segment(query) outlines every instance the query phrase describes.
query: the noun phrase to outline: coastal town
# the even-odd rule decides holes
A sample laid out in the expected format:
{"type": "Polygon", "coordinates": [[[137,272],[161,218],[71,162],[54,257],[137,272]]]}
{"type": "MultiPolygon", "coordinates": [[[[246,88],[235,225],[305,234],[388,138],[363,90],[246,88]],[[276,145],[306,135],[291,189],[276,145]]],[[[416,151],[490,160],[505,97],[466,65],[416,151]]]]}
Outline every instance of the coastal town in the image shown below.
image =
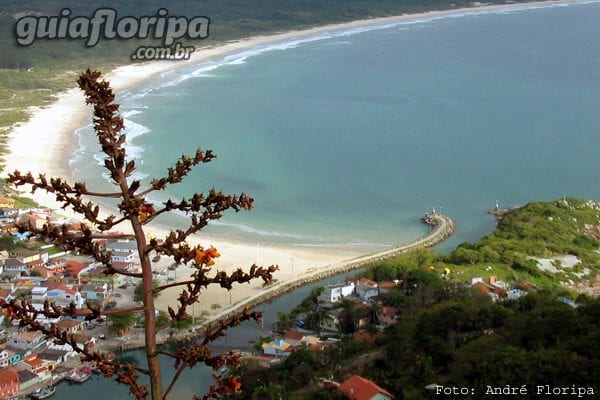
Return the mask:
{"type": "MultiPolygon", "coordinates": [[[[64,250],[49,243],[42,243],[24,233],[19,232],[18,225],[41,229],[44,225],[63,226],[75,230],[81,229],[81,224],[62,217],[46,209],[19,205],[17,200],[6,194],[0,196],[0,292],[0,301],[8,303],[15,299],[24,299],[30,302],[35,309],[40,310],[47,304],[63,307],[75,306],[77,317],[61,317],[52,319],[39,314],[36,319],[46,327],[54,327],[70,335],[79,346],[106,351],[118,350],[133,335],[142,330],[140,322],[133,317],[122,318],[102,316],[93,320],[86,319],[88,307],[95,305],[104,311],[135,305],[135,281],[121,274],[105,274],[105,267],[91,257],[64,250]]],[[[55,390],[54,386],[63,380],[78,383],[85,382],[93,372],[93,365],[82,364],[79,357],[70,344],[59,344],[42,333],[21,327],[19,320],[10,320],[3,314],[0,319],[0,399],[6,399],[23,397],[42,398],[51,396],[55,390]]],[[[99,240],[102,251],[111,253],[111,261],[122,270],[134,272],[140,269],[136,243],[128,240],[99,240]]],[[[174,280],[177,272],[155,257],[156,277],[165,281],[174,280]]]]}
{"type": "MultiPolygon", "coordinates": [[[[80,312],[78,317],[62,317],[51,319],[39,314],[36,320],[47,327],[54,327],[73,336],[78,345],[105,351],[129,350],[138,341],[142,342],[143,322],[134,318],[101,317],[91,321],[85,318],[89,305],[98,306],[105,311],[139,305],[139,299],[135,294],[136,280],[120,274],[105,274],[106,268],[91,257],[62,249],[50,243],[40,242],[18,228],[25,226],[40,230],[45,226],[63,226],[74,231],[81,229],[81,223],[64,217],[45,208],[38,208],[25,199],[18,197],[18,193],[5,188],[6,192],[0,196],[0,236],[2,240],[0,251],[0,300],[7,303],[15,299],[26,299],[39,311],[47,304],[65,307],[73,305],[80,312]]],[[[64,380],[80,384],[88,379],[93,370],[93,365],[81,365],[77,354],[69,344],[57,344],[43,334],[20,326],[20,322],[0,316],[2,346],[0,352],[0,397],[4,399],[31,396],[35,398],[49,397],[54,393],[56,384],[64,380]]],[[[244,353],[244,357],[261,365],[271,365],[281,360],[295,348],[306,345],[312,348],[323,348],[339,339],[339,320],[332,305],[342,298],[356,296],[366,302],[378,294],[383,293],[397,283],[389,282],[378,284],[372,281],[354,280],[343,285],[327,286],[320,298],[329,305],[330,311],[322,322],[321,336],[302,334],[302,319],[296,325],[297,331],[289,331],[281,340],[266,344],[259,354],[244,353]]],[[[136,243],[129,240],[97,240],[102,252],[110,252],[112,264],[125,271],[134,272],[141,270],[136,243]]],[[[157,282],[167,282],[176,280],[179,267],[166,257],[152,257],[153,273],[157,282]]],[[[172,326],[157,333],[161,342],[192,337],[197,324],[203,321],[201,317],[181,326],[176,331],[172,326]]],[[[384,309],[380,315],[382,327],[393,322],[394,309],[384,309]]],[[[322,277],[316,274],[300,284],[322,277]]],[[[362,328],[370,322],[361,321],[358,327],[362,328]]],[[[427,223],[436,224],[427,218],[427,223]]]]}

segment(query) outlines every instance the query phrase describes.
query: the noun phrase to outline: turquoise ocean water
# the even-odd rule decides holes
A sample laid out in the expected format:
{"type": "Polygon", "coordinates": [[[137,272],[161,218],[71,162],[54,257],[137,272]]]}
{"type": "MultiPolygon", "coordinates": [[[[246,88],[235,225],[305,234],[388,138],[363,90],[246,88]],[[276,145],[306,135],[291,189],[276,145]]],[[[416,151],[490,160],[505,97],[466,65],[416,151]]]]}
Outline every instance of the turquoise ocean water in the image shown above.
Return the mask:
{"type": "MultiPolygon", "coordinates": [[[[598,157],[600,138],[600,2],[573,5],[546,5],[501,12],[466,12],[442,18],[422,18],[392,25],[331,32],[308,38],[257,48],[167,74],[119,95],[128,130],[130,155],[138,160],[141,177],[160,176],[181,153],[193,153],[196,146],[213,149],[220,157],[208,166],[198,168],[187,181],[153,197],[157,201],[215,187],[234,193],[244,191],[256,198],[256,209],[250,213],[229,214],[206,233],[266,243],[283,243],[301,246],[348,246],[362,250],[375,250],[411,240],[427,231],[417,219],[434,206],[455,219],[459,230],[446,249],[466,240],[474,240],[493,229],[494,221],[484,213],[498,201],[504,206],[518,205],[533,199],[549,200],[565,194],[595,199],[600,198],[598,157]]],[[[71,162],[74,174],[104,185],[99,166],[89,162],[91,156],[100,159],[89,127],[78,130],[81,146],[71,162]]]]}

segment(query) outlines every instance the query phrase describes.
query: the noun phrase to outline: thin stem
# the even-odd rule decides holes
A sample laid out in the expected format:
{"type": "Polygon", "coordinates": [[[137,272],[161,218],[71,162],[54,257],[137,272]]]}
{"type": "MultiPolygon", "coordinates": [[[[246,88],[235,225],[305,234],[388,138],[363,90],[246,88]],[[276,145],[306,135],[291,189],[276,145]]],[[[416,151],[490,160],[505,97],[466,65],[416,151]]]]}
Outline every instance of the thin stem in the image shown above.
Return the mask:
{"type": "Polygon", "coordinates": [[[163,396],[162,400],[166,400],[168,396],[181,374],[188,365],[186,362],[182,362],[179,366],[174,376],[166,390],[163,396]]]}

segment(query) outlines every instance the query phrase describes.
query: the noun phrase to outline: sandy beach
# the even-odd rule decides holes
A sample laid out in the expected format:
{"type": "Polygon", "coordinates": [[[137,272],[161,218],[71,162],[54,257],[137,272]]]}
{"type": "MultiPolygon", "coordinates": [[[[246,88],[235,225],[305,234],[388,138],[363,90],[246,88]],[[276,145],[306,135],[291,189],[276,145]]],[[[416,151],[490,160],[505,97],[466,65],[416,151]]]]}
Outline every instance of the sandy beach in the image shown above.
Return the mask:
{"type": "MultiPolygon", "coordinates": [[[[49,176],[58,176],[72,180],[67,164],[77,145],[74,130],[91,121],[91,108],[85,105],[83,96],[78,89],[71,89],[61,94],[53,105],[43,109],[36,109],[28,122],[15,127],[10,134],[9,153],[5,159],[5,173],[17,169],[23,172],[31,171],[35,175],[43,172],[49,176]]],[[[343,31],[370,26],[394,24],[418,19],[442,17],[452,14],[475,13],[538,7],[543,3],[529,3],[497,6],[484,6],[468,9],[433,12],[422,14],[380,18],[326,26],[265,36],[252,37],[214,47],[196,49],[189,61],[160,61],[124,66],[111,71],[105,76],[117,92],[145,81],[165,72],[221,58],[251,48],[308,37],[329,32],[343,31]]],[[[262,244],[235,242],[199,235],[190,241],[216,246],[222,255],[214,269],[231,271],[239,267],[247,267],[255,262],[261,265],[277,264],[281,268],[275,277],[280,283],[298,278],[307,273],[342,260],[353,258],[360,255],[350,250],[340,250],[336,251],[290,247],[266,247],[262,244]]],[[[262,281],[248,285],[237,286],[231,293],[218,288],[207,289],[202,303],[195,308],[196,314],[206,311],[214,312],[262,291],[262,281]]],[[[39,203],[52,209],[59,209],[52,196],[39,192],[31,196],[39,203]]],[[[158,300],[158,308],[165,309],[168,304],[174,304],[178,291],[165,292],[158,300]]],[[[157,237],[166,234],[167,228],[158,226],[153,228],[148,227],[148,232],[157,237]]],[[[177,271],[177,280],[184,279],[192,270],[184,267],[177,271]]],[[[75,217],[69,210],[61,210],[59,214],[75,217]]],[[[165,259],[157,268],[164,270],[169,261],[165,259]]],[[[125,231],[128,227],[119,227],[125,231]]]]}

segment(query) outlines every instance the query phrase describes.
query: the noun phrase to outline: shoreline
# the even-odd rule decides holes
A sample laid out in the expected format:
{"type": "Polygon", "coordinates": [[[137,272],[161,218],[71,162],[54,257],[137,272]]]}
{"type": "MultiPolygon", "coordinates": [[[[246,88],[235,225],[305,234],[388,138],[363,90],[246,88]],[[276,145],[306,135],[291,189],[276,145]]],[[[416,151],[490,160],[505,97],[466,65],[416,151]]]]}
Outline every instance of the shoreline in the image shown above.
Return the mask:
{"type": "MultiPolygon", "coordinates": [[[[91,118],[91,108],[85,105],[82,93],[77,89],[71,89],[59,95],[57,101],[49,107],[35,111],[29,122],[20,125],[10,133],[9,153],[5,158],[5,172],[18,169],[22,172],[30,171],[35,175],[42,172],[50,176],[68,176],[70,157],[77,144],[74,130],[88,123],[91,118]]],[[[198,48],[189,61],[160,61],[119,67],[107,73],[104,78],[109,80],[116,93],[151,79],[158,74],[179,69],[241,52],[251,48],[305,38],[324,33],[340,32],[361,28],[403,23],[424,18],[442,18],[451,15],[530,9],[551,4],[568,4],[574,1],[546,1],[531,3],[519,3],[504,5],[483,6],[370,19],[287,32],[264,36],[256,36],[212,47],[198,48]]],[[[217,268],[230,272],[241,266],[257,261],[262,265],[279,264],[281,269],[275,275],[276,279],[283,280],[311,269],[319,269],[331,264],[358,257],[359,253],[347,249],[336,251],[330,249],[298,248],[282,246],[259,247],[252,243],[238,242],[211,237],[209,245],[215,245],[223,255],[218,261],[217,268]],[[261,251],[261,258],[254,255],[261,251]]],[[[52,195],[37,192],[30,196],[40,204],[52,209],[60,209],[52,195]]],[[[226,303],[230,295],[226,292],[209,289],[203,293],[218,304],[226,303]]],[[[248,297],[264,290],[257,283],[237,289],[235,293],[248,297]]],[[[177,295],[165,292],[157,303],[158,308],[166,308],[166,303],[173,303],[177,295]]],[[[169,228],[158,226],[153,230],[148,227],[147,232],[156,235],[163,235],[169,228]]],[[[207,236],[201,234],[189,241],[206,243],[207,236]]],[[[75,217],[71,210],[60,210],[60,214],[75,217]]]]}
{"type": "MultiPolygon", "coordinates": [[[[439,214],[426,214],[420,221],[430,227],[430,231],[426,235],[408,244],[398,246],[391,249],[378,252],[331,264],[319,270],[306,271],[301,275],[296,275],[286,281],[276,283],[256,294],[231,305],[221,312],[212,316],[190,328],[189,332],[182,332],[172,335],[158,333],[157,338],[160,344],[171,342],[180,342],[190,340],[198,336],[210,325],[224,321],[244,309],[250,310],[264,303],[304,286],[339,274],[373,265],[378,262],[420,249],[432,247],[444,241],[455,232],[456,226],[453,220],[446,216],[439,214]]],[[[127,351],[144,347],[144,337],[130,336],[126,342],[108,344],[109,350],[127,351]]],[[[239,285],[234,289],[238,290],[239,285]]]]}

